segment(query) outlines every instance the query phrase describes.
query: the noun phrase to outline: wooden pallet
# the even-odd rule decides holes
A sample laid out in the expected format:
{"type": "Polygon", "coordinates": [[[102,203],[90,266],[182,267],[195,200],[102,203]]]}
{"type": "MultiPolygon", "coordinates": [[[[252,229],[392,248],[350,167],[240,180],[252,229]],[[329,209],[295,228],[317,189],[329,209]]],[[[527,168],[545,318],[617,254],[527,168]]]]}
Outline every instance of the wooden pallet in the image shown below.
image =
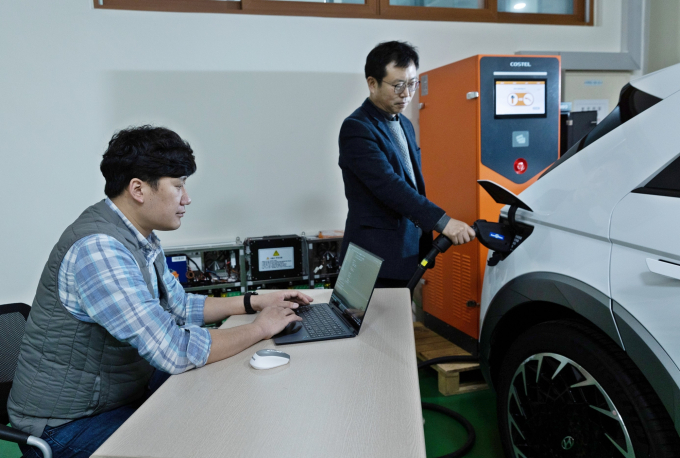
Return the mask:
{"type": "MultiPolygon", "coordinates": [[[[482,376],[479,363],[445,363],[431,366],[438,372],[438,388],[441,394],[445,396],[467,393],[489,388],[482,376]]],[[[427,328],[421,322],[414,322],[414,330],[417,359],[423,361],[445,356],[470,355],[469,353],[427,328]]]]}

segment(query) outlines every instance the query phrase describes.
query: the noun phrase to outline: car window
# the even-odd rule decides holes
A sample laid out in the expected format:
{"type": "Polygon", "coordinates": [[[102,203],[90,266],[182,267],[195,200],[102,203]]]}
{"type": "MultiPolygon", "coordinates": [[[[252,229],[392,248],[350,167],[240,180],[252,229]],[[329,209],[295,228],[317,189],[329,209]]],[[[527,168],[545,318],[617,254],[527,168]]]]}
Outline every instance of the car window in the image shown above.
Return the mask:
{"type": "Polygon", "coordinates": [[[674,197],[680,198],[680,157],[678,157],[668,165],[643,187],[637,188],[631,192],[637,193],[658,195],[674,197]]]}
{"type": "Polygon", "coordinates": [[[572,157],[586,147],[621,125],[643,112],[657,103],[661,101],[661,99],[637,89],[628,83],[621,91],[618,105],[591,131],[575,144],[566,152],[549,168],[542,174],[541,178],[565,161],[572,157]]]}

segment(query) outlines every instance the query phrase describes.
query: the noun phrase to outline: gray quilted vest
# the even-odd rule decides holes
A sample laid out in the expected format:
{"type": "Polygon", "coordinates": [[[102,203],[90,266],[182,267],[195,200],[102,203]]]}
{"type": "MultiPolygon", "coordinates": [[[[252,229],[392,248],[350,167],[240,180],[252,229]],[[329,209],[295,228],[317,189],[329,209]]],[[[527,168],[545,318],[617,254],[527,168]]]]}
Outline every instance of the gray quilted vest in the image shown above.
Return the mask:
{"type": "MultiPolygon", "coordinates": [[[[40,438],[47,423],[63,423],[76,419],[101,413],[135,401],[143,396],[154,369],[132,346],[117,340],[98,324],[79,321],[68,312],[60,301],[58,291],[58,274],[63,258],[74,243],[87,236],[95,234],[107,234],[120,242],[133,254],[153,297],[154,291],[147,263],[135,237],[117,214],[103,200],[85,210],[73,224],[66,229],[53,249],[43,270],[26,327],[17,368],[8,402],[8,413],[13,426],[40,438]]],[[[167,293],[161,280],[165,266],[164,256],[158,256],[155,261],[161,305],[167,310],[167,293]]]]}

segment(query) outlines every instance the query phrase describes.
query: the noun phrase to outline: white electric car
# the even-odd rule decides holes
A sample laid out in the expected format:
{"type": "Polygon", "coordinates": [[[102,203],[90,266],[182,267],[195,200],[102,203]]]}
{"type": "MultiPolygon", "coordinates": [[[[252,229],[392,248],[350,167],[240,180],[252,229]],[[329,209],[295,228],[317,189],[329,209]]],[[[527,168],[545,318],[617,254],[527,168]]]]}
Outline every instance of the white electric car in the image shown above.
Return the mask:
{"type": "Polygon", "coordinates": [[[518,196],[523,205],[503,208],[500,221],[516,228],[524,237],[505,258],[485,269],[481,309],[480,356],[485,377],[496,388],[500,432],[507,457],[522,458],[572,457],[680,457],[680,210],[680,64],[636,79],[622,89],[619,104],[602,122],[550,168],[538,181],[518,196]]]}

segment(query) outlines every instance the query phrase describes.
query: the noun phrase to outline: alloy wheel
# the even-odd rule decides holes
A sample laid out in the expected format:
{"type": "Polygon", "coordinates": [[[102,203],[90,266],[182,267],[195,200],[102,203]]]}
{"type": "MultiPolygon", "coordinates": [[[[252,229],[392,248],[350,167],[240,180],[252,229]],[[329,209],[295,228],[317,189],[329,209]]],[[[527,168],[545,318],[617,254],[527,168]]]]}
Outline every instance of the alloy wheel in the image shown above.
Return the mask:
{"type": "Polygon", "coordinates": [[[517,458],[568,457],[615,457],[634,458],[635,454],[628,431],[620,413],[605,390],[590,373],[573,360],[555,353],[537,353],[525,359],[516,370],[509,388],[507,411],[509,432],[514,453],[517,458]]]}

